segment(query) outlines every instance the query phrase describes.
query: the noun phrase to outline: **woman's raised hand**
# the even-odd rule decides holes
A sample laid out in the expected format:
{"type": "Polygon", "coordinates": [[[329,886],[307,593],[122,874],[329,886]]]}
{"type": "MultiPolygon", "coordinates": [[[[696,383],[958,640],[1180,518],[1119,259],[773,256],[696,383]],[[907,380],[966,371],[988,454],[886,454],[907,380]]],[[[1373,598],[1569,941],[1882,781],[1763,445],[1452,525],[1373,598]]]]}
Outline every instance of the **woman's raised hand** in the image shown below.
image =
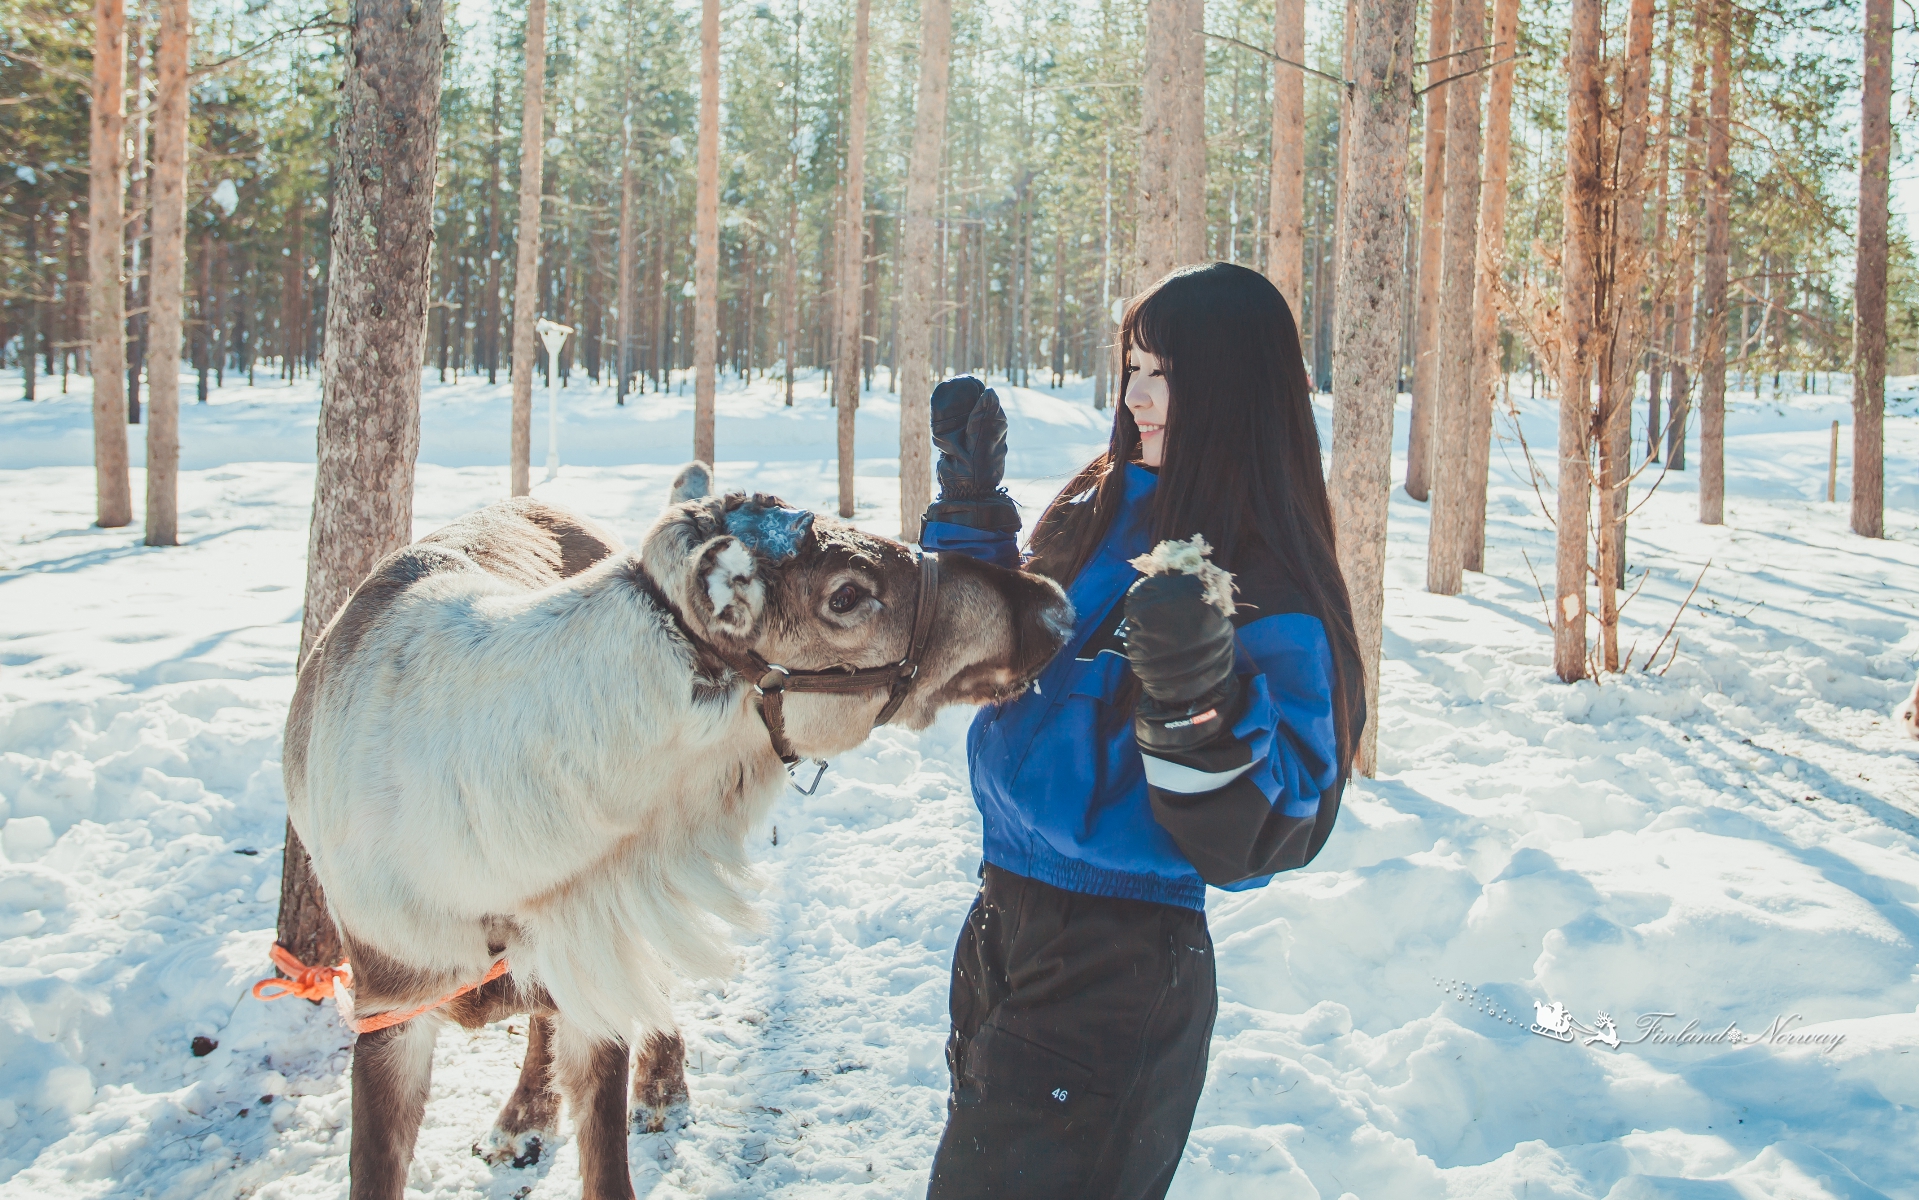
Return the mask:
{"type": "Polygon", "coordinates": [[[1007,422],[996,393],[974,376],[959,376],[941,383],[933,392],[930,404],[932,439],[939,453],[937,464],[938,496],[925,512],[925,519],[989,531],[1017,530],[1021,523],[1016,505],[1001,487],[1006,454],[1007,422]]]}

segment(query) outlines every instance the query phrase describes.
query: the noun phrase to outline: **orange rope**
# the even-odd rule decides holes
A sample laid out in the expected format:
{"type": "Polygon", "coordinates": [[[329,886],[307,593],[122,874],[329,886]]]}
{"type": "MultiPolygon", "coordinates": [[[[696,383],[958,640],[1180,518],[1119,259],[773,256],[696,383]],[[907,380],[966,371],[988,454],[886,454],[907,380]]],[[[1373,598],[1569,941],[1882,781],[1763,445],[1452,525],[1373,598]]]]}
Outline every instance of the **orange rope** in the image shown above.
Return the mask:
{"type": "Polygon", "coordinates": [[[270,951],[272,962],[288,977],[264,979],[253,984],[252,993],[255,998],[266,1001],[275,1000],[291,996],[316,1002],[333,997],[333,981],[340,978],[350,989],[352,981],[349,963],[343,959],[337,968],[307,966],[279,944],[275,942],[270,951]]]}
{"type": "Polygon", "coordinates": [[[496,961],[480,981],[462,986],[434,1001],[404,1012],[389,1012],[358,1020],[353,1023],[356,1033],[365,1034],[397,1025],[429,1011],[439,1008],[459,997],[497,979],[509,970],[507,961],[503,958],[496,961]]]}
{"type": "MultiPolygon", "coordinates": [[[[350,964],[344,959],[337,968],[314,967],[304,964],[277,942],[270,950],[272,962],[289,977],[264,979],[253,985],[252,994],[258,999],[270,1001],[292,996],[317,1002],[333,996],[333,983],[337,979],[352,987],[350,964]]],[[[391,1027],[443,1006],[463,995],[499,978],[509,970],[509,963],[503,958],[496,961],[482,979],[475,983],[464,985],[434,1001],[403,1012],[386,1012],[352,1022],[355,1033],[364,1034],[391,1027]]]]}

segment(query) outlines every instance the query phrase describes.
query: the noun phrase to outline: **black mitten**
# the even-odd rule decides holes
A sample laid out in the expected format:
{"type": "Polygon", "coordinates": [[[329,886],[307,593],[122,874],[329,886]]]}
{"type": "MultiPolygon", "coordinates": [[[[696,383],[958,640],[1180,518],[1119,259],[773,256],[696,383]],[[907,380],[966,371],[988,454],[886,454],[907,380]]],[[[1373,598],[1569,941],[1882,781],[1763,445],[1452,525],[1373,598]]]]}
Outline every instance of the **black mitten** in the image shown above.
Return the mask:
{"type": "Polygon", "coordinates": [[[1141,750],[1161,755],[1192,751],[1230,734],[1244,686],[1234,670],[1235,644],[1232,620],[1207,594],[1207,586],[1197,574],[1170,573],[1146,575],[1133,584],[1125,598],[1125,619],[1121,630],[1128,659],[1143,691],[1133,726],[1141,750]]]}
{"type": "Polygon", "coordinates": [[[926,509],[924,520],[950,523],[984,531],[1016,531],[1022,526],[1017,507],[1001,486],[1006,455],[1007,421],[996,394],[975,376],[960,376],[943,382],[934,391],[930,400],[932,437],[939,454],[936,468],[939,485],[938,498],[926,509]]]}

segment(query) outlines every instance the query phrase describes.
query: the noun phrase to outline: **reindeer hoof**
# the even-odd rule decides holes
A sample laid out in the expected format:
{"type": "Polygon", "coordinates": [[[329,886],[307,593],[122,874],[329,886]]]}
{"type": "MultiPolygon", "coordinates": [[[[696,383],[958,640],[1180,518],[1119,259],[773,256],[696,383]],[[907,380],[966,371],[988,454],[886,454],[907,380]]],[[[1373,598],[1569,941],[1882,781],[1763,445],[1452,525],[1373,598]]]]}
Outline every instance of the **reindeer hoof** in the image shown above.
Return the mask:
{"type": "Polygon", "coordinates": [[[538,1129],[509,1134],[495,1126],[480,1142],[472,1146],[472,1153],[494,1167],[510,1166],[521,1169],[537,1164],[542,1156],[547,1134],[538,1129]]]}
{"type": "Polygon", "coordinates": [[[677,1100],[657,1105],[640,1103],[634,1105],[630,1118],[633,1133],[648,1134],[680,1131],[691,1123],[691,1113],[690,1102],[683,1096],[677,1100]]]}

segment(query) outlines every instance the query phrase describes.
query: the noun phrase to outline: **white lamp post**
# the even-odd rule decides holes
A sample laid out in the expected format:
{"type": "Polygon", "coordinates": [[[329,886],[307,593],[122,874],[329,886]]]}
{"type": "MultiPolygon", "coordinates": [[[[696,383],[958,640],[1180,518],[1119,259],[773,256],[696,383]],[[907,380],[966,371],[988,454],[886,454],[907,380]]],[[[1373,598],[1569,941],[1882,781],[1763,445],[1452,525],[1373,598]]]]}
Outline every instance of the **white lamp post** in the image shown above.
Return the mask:
{"type": "Polygon", "coordinates": [[[574,328],[541,317],[536,323],[536,330],[546,347],[549,359],[547,394],[549,398],[549,437],[545,481],[551,481],[556,478],[559,467],[559,456],[557,444],[557,398],[558,358],[568,336],[574,333],[574,328]]]}

